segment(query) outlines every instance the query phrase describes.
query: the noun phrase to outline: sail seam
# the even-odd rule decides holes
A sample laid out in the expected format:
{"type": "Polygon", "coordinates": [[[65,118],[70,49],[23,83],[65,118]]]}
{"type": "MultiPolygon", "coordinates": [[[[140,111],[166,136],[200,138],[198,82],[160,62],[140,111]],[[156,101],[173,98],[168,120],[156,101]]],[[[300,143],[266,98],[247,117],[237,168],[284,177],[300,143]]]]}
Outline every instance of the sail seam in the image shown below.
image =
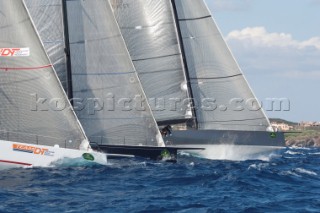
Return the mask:
{"type": "Polygon", "coordinates": [[[142,29],[146,29],[156,27],[167,25],[169,25],[173,23],[171,22],[166,22],[159,24],[159,23],[152,25],[141,25],[133,27],[130,27],[124,26],[119,29],[122,29],[127,30],[127,29],[131,30],[132,29],[140,29],[138,30],[142,29]]]}
{"type": "Polygon", "coordinates": [[[229,76],[219,77],[213,77],[199,78],[189,78],[192,80],[198,80],[213,79],[211,80],[218,79],[219,79],[231,78],[240,76],[244,75],[240,73],[240,74],[233,75],[229,76]]]}
{"type": "Polygon", "coordinates": [[[213,17],[211,15],[207,15],[209,16],[205,16],[196,18],[191,18],[181,19],[177,19],[180,21],[190,21],[204,19],[213,17]]]}
{"type": "Polygon", "coordinates": [[[145,75],[157,73],[172,72],[176,72],[181,70],[179,69],[168,69],[164,70],[157,70],[146,72],[140,72],[141,75],[144,75],[147,74],[145,75]]]}
{"type": "Polygon", "coordinates": [[[137,61],[141,61],[154,59],[163,58],[174,56],[178,56],[181,54],[179,53],[175,53],[177,54],[173,54],[161,56],[146,58],[136,59],[132,59],[132,61],[136,62],[137,61]]]}
{"type": "Polygon", "coordinates": [[[99,75],[97,76],[110,75],[122,75],[129,74],[133,74],[136,72],[134,71],[130,72],[123,72],[107,73],[89,73],[91,74],[85,73],[74,73],[71,75],[79,76],[83,75],[88,76],[92,76],[99,75]]]}
{"type": "Polygon", "coordinates": [[[52,64],[48,64],[48,65],[36,67],[0,67],[0,70],[8,71],[13,70],[35,70],[47,68],[54,66],[52,64]]]}

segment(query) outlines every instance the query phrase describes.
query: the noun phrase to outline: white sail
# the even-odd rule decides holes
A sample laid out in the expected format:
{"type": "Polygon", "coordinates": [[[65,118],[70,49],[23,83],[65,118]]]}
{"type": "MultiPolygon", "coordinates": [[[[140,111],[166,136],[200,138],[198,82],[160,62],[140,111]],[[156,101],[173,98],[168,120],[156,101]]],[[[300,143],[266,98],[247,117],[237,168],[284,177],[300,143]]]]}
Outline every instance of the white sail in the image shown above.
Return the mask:
{"type": "Polygon", "coordinates": [[[19,0],[0,0],[0,98],[1,102],[0,111],[0,139],[24,143],[31,143],[50,146],[57,145],[64,148],[79,149],[86,137],[70,105],[54,70],[31,20],[23,1],[19,0]]]}
{"type": "Polygon", "coordinates": [[[24,0],[30,14],[33,20],[39,34],[49,58],[53,65],[62,85],[66,90],[66,64],[65,49],[64,32],[62,10],[62,0],[24,0]]]}
{"type": "Polygon", "coordinates": [[[99,144],[124,145],[145,145],[156,146],[163,145],[163,141],[159,135],[159,131],[143,91],[138,77],[113,14],[111,6],[108,0],[93,0],[87,1],[75,0],[73,1],[67,1],[67,14],[68,20],[73,84],[74,106],[77,114],[90,140],[99,144]]]}
{"type": "Polygon", "coordinates": [[[182,121],[193,117],[190,108],[191,102],[189,98],[188,89],[181,53],[178,40],[176,26],[173,15],[171,2],[168,0],[111,0],[115,16],[119,25],[132,59],[140,78],[143,87],[152,107],[155,118],[158,123],[169,123],[182,121]]]}
{"type": "Polygon", "coordinates": [[[192,91],[197,107],[196,113],[199,129],[234,130],[265,131],[270,125],[269,121],[262,110],[235,60],[226,44],[209,11],[203,0],[174,0],[177,12],[181,34],[186,55],[188,71],[190,79],[192,91]]]}

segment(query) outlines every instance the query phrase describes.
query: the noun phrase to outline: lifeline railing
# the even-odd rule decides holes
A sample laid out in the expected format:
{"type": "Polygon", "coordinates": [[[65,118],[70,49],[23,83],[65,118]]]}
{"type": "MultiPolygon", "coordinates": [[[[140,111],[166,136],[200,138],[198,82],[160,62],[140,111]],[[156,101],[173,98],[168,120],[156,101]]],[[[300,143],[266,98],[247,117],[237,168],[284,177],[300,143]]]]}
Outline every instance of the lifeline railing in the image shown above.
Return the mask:
{"type": "Polygon", "coordinates": [[[52,146],[57,145],[62,148],[78,148],[81,142],[80,140],[72,141],[72,140],[55,137],[46,136],[19,132],[10,131],[4,130],[0,130],[0,140],[4,140],[14,142],[21,143],[25,143],[39,145],[52,146]]]}
{"type": "Polygon", "coordinates": [[[153,146],[155,142],[151,140],[149,141],[145,141],[145,137],[142,137],[140,138],[136,136],[129,137],[129,136],[113,136],[108,137],[98,136],[91,136],[93,137],[89,137],[90,144],[91,143],[98,145],[115,145],[128,146],[132,145],[137,146],[137,145],[146,146],[146,145],[153,146]]]}

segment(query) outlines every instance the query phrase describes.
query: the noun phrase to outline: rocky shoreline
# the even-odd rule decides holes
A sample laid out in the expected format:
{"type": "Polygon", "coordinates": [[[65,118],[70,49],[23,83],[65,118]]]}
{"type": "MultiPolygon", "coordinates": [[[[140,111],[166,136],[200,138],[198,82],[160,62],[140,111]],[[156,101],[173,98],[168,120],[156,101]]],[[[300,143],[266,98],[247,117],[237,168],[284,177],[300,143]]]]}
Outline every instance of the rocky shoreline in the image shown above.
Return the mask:
{"type": "Polygon", "coordinates": [[[320,136],[316,136],[314,137],[306,138],[302,138],[296,137],[298,138],[290,139],[286,140],[286,145],[290,147],[290,146],[305,147],[320,147],[320,136]]]}

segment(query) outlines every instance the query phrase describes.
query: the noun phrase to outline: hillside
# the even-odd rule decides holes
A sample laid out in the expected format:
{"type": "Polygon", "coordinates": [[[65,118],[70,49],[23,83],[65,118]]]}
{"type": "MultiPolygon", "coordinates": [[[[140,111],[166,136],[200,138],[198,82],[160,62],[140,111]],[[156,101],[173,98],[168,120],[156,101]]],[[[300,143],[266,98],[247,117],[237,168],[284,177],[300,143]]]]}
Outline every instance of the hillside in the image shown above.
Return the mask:
{"type": "Polygon", "coordinates": [[[269,119],[271,123],[274,122],[279,123],[283,123],[287,124],[291,126],[296,126],[299,124],[294,122],[293,122],[278,118],[271,118],[269,119]]]}

